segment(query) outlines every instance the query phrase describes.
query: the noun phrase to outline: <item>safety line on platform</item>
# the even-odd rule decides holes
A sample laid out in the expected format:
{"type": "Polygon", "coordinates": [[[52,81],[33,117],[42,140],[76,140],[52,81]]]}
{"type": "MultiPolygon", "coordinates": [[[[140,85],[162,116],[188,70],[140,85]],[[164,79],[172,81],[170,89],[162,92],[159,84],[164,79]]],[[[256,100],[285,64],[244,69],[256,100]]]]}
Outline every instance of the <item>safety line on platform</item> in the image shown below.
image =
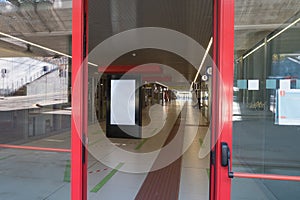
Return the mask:
{"type": "Polygon", "coordinates": [[[124,164],[125,163],[119,163],[113,170],[98,183],[90,192],[94,192],[95,193],[99,191],[109,180],[113,177],[124,164]]]}
{"type": "Polygon", "coordinates": [[[142,139],[142,140],[135,148],[135,150],[138,150],[147,142],[148,138],[146,138],[142,139]]]}
{"type": "Polygon", "coordinates": [[[67,160],[66,163],[64,174],[64,182],[70,182],[70,171],[71,167],[70,160],[67,160]]]}

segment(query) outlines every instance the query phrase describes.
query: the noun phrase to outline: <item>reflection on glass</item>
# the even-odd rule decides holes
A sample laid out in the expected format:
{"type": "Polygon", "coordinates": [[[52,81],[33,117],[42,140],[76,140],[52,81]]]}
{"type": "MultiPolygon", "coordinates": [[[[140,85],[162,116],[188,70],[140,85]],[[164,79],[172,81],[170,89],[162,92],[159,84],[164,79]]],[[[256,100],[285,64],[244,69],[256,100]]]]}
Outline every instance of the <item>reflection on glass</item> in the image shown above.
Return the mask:
{"type": "MultiPolygon", "coordinates": [[[[298,105],[300,91],[297,84],[300,77],[300,44],[299,39],[300,31],[299,26],[287,29],[283,32],[285,25],[269,35],[263,41],[256,44],[260,48],[236,62],[235,67],[233,114],[233,171],[253,173],[286,175],[299,176],[300,159],[299,158],[300,148],[298,144],[300,137],[300,131],[299,126],[300,110],[298,105]],[[255,85],[253,80],[256,80],[255,85]]],[[[232,199],[239,199],[250,196],[254,199],[300,199],[299,187],[300,188],[299,182],[268,180],[251,180],[234,179],[232,186],[232,199]]],[[[299,16],[293,16],[287,24],[291,23],[299,18],[299,16]]]]}
{"type": "Polygon", "coordinates": [[[11,57],[9,58],[0,58],[0,65],[2,66],[1,75],[0,93],[2,98],[0,102],[1,119],[3,127],[6,131],[2,133],[0,139],[1,143],[17,142],[20,140],[25,140],[33,136],[55,133],[70,127],[70,123],[61,123],[65,120],[69,121],[69,115],[62,115],[58,111],[70,106],[68,104],[68,66],[69,68],[68,58],[62,57],[58,58],[46,57],[11,57]]]}
{"type": "Polygon", "coordinates": [[[0,5],[0,130],[0,199],[70,199],[70,152],[70,120],[71,116],[70,101],[70,72],[71,64],[70,59],[67,55],[70,43],[71,31],[71,13],[72,9],[70,1],[23,1],[1,0],[0,5]]]}

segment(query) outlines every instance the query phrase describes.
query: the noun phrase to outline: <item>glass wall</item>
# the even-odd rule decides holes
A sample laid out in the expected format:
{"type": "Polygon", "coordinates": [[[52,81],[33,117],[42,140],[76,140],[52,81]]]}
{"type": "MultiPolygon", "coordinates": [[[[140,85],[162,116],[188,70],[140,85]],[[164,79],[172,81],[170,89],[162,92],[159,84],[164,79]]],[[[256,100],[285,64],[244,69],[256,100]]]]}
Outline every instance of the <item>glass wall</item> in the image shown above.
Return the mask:
{"type": "MultiPolygon", "coordinates": [[[[233,171],[240,172],[299,176],[300,159],[299,158],[300,148],[298,144],[300,137],[300,110],[298,104],[300,97],[299,83],[300,75],[300,32],[299,19],[300,15],[296,14],[286,21],[282,25],[262,39],[253,47],[238,58],[235,64],[234,90],[233,115],[233,171]]],[[[241,199],[252,196],[251,199],[300,199],[300,182],[254,179],[233,179],[232,190],[232,199],[241,199]]]]}
{"type": "Polygon", "coordinates": [[[70,94],[71,54],[70,50],[71,40],[71,13],[72,9],[70,1],[18,1],[2,0],[0,4],[0,127],[0,199],[70,199],[70,121],[71,115],[70,94]]]}
{"type": "Polygon", "coordinates": [[[206,169],[209,165],[209,149],[205,148],[200,158],[198,154],[200,144],[209,148],[208,132],[211,95],[210,90],[212,74],[206,71],[213,66],[211,55],[212,49],[213,1],[206,1],[192,0],[187,1],[177,0],[161,0],[157,1],[139,0],[90,0],[88,4],[88,59],[89,63],[88,74],[88,117],[89,123],[88,132],[89,144],[87,149],[89,153],[88,164],[88,199],[180,199],[190,199],[195,196],[200,196],[208,200],[209,182],[206,169]],[[148,181],[152,174],[160,173],[162,169],[166,170],[174,164],[173,158],[179,156],[175,151],[181,150],[181,144],[197,146],[189,156],[198,163],[191,167],[186,167],[186,161],[182,165],[183,177],[180,181],[181,167],[172,172],[172,176],[167,177],[168,173],[164,172],[153,180],[156,184],[154,185],[148,181]],[[179,122],[188,124],[188,132],[183,141],[179,141],[175,148],[168,152],[164,151],[164,144],[168,136],[170,145],[175,138],[183,132],[179,131],[176,136],[170,137],[178,117],[180,112],[187,122],[179,122]],[[194,184],[193,179],[198,184],[190,190],[186,185],[194,184]],[[191,173],[200,174],[202,177],[186,175],[191,173]],[[159,152],[164,152],[165,158],[160,159],[159,152]],[[173,188],[176,184],[181,187],[179,192],[175,192],[180,188],[173,188]],[[165,183],[161,180],[172,182],[172,184],[165,183]],[[189,115],[184,113],[187,107],[189,115]],[[200,184],[203,190],[197,190],[200,184]],[[168,198],[170,190],[173,196],[168,198]],[[124,87],[126,82],[131,87],[124,87]],[[170,180],[177,176],[178,180],[170,180]],[[193,87],[196,82],[198,87],[193,87]],[[194,95],[193,102],[190,98],[194,95]]]}

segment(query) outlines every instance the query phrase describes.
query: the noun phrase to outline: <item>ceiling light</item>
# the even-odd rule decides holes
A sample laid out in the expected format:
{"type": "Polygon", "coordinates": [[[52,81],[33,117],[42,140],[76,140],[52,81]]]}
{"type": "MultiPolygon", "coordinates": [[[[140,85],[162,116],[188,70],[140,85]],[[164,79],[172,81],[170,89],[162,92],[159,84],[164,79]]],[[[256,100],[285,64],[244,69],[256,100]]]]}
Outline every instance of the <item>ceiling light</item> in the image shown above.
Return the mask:
{"type": "Polygon", "coordinates": [[[280,35],[294,25],[296,25],[299,21],[300,23],[300,18],[297,19],[293,22],[284,28],[280,31],[275,34],[266,40],[267,41],[261,44],[257,47],[248,53],[244,56],[242,58],[244,59],[259,49],[267,43],[271,41],[280,35]]]}
{"type": "Polygon", "coordinates": [[[244,56],[243,55],[243,59],[247,58],[247,57],[259,49],[265,45],[265,43],[263,43],[261,44],[251,51],[244,56]]]}
{"type": "MultiPolygon", "coordinates": [[[[35,43],[30,42],[25,40],[8,34],[1,32],[0,31],[0,35],[5,36],[3,37],[8,37],[8,38],[27,44],[25,45],[30,45],[47,51],[51,52],[57,55],[66,56],[64,57],[72,58],[72,56],[55,50],[51,49],[35,43]]],[[[89,65],[95,66],[97,67],[98,65],[94,63],[88,62],[89,65]]],[[[1,1],[5,1],[4,0],[0,0],[0,4],[1,6],[1,1]]]]}
{"type": "Polygon", "coordinates": [[[281,34],[292,26],[299,22],[300,20],[300,18],[299,18],[286,27],[271,37],[272,38],[267,39],[267,42],[269,42],[281,34]]]}
{"type": "Polygon", "coordinates": [[[54,0],[36,0],[36,3],[46,2],[47,3],[53,4],[54,2],[54,0]]]}
{"type": "Polygon", "coordinates": [[[197,73],[192,84],[191,85],[191,89],[194,82],[195,83],[198,77],[202,67],[203,67],[203,65],[208,54],[212,45],[213,39],[213,37],[211,37],[209,43],[207,47],[204,55],[200,65],[198,69],[197,73]]]}

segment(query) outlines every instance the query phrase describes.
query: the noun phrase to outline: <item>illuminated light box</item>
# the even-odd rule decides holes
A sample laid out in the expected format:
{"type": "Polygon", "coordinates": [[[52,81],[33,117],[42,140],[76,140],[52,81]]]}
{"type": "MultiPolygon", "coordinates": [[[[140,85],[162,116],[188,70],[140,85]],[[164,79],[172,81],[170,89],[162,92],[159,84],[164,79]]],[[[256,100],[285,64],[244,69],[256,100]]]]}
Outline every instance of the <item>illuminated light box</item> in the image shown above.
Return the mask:
{"type": "Polygon", "coordinates": [[[114,74],[107,74],[107,85],[106,92],[107,90],[106,121],[106,136],[113,138],[141,138],[142,107],[141,92],[141,79],[140,75],[136,75],[114,74]]]}
{"type": "Polygon", "coordinates": [[[136,85],[135,84],[136,80],[111,80],[111,113],[110,117],[111,121],[111,124],[116,125],[135,125],[135,89],[136,85]]]}

